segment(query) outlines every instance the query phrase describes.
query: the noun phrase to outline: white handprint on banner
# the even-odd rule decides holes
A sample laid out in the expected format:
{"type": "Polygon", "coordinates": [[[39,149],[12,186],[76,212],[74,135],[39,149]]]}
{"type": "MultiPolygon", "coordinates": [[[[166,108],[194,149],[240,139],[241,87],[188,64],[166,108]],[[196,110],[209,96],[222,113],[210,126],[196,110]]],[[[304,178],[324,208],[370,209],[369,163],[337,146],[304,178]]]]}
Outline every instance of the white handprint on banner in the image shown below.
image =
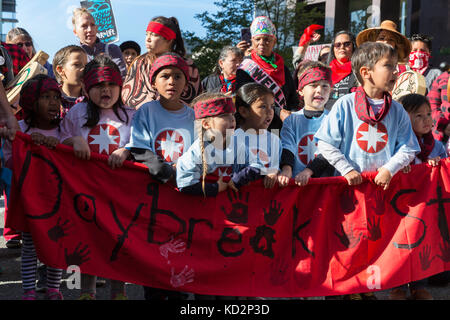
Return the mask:
{"type": "Polygon", "coordinates": [[[174,253],[181,253],[185,251],[186,247],[186,243],[179,239],[173,239],[169,242],[164,244],[159,247],[160,253],[160,254],[168,260],[168,258],[169,252],[174,253]]]}
{"type": "Polygon", "coordinates": [[[193,269],[188,267],[186,264],[184,268],[179,274],[175,274],[175,270],[172,266],[171,271],[171,277],[170,282],[173,287],[177,288],[183,286],[187,283],[190,283],[194,281],[194,277],[195,273],[193,269]]]}

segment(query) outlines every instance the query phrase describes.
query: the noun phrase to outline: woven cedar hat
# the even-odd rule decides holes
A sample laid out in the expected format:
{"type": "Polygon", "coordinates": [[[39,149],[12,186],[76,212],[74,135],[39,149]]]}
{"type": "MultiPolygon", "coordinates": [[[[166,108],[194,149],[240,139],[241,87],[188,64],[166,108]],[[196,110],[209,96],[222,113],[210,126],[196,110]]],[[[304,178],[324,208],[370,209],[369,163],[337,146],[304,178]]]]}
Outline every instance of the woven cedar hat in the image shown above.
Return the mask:
{"type": "Polygon", "coordinates": [[[380,32],[384,30],[391,32],[395,34],[398,40],[396,43],[396,48],[398,52],[399,61],[404,62],[409,56],[411,49],[411,43],[404,35],[397,31],[397,25],[393,21],[389,20],[384,20],[379,27],[371,28],[361,31],[357,36],[356,41],[358,48],[362,43],[369,42],[375,42],[380,32]]]}

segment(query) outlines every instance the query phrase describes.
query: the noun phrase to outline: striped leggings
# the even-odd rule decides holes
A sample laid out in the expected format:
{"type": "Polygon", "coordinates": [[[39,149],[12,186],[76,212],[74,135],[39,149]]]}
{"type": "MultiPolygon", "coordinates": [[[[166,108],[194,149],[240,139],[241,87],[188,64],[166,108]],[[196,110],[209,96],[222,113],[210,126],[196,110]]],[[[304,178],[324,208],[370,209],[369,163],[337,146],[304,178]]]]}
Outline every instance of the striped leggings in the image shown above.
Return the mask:
{"type": "MultiPolygon", "coordinates": [[[[23,232],[22,237],[21,268],[22,284],[24,291],[30,290],[34,290],[36,282],[37,260],[37,256],[32,237],[31,233],[23,232]]],[[[62,275],[62,269],[58,269],[47,266],[47,288],[55,289],[59,289],[61,281],[62,275]]]]}

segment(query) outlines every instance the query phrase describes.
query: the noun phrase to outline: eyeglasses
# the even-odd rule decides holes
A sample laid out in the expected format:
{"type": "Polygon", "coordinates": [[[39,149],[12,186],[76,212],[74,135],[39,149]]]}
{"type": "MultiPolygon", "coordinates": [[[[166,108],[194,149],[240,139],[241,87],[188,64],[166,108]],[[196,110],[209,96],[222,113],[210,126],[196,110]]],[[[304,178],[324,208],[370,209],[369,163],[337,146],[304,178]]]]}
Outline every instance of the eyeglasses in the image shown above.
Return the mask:
{"type": "Polygon", "coordinates": [[[20,43],[16,43],[16,45],[22,48],[23,46],[30,47],[33,45],[32,42],[23,42],[25,43],[18,42],[20,43]]]}
{"type": "Polygon", "coordinates": [[[342,43],[340,42],[338,42],[334,43],[334,48],[340,48],[342,46],[346,48],[350,47],[352,43],[353,42],[347,41],[342,43]]]}

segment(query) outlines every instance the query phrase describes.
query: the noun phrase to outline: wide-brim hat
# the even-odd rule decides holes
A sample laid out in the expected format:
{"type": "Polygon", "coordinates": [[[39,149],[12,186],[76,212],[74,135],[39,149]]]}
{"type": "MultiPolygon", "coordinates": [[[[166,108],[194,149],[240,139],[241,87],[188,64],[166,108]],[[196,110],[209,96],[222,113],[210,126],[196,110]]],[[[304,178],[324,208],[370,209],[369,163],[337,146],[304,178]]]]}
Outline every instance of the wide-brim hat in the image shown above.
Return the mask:
{"type": "Polygon", "coordinates": [[[396,42],[397,49],[399,61],[404,62],[409,56],[411,49],[411,43],[404,35],[397,31],[397,25],[393,21],[389,20],[384,20],[379,27],[370,28],[362,31],[357,35],[356,39],[356,43],[358,47],[363,43],[368,42],[375,42],[380,32],[384,30],[394,33],[397,37],[399,41],[396,42]]]}

